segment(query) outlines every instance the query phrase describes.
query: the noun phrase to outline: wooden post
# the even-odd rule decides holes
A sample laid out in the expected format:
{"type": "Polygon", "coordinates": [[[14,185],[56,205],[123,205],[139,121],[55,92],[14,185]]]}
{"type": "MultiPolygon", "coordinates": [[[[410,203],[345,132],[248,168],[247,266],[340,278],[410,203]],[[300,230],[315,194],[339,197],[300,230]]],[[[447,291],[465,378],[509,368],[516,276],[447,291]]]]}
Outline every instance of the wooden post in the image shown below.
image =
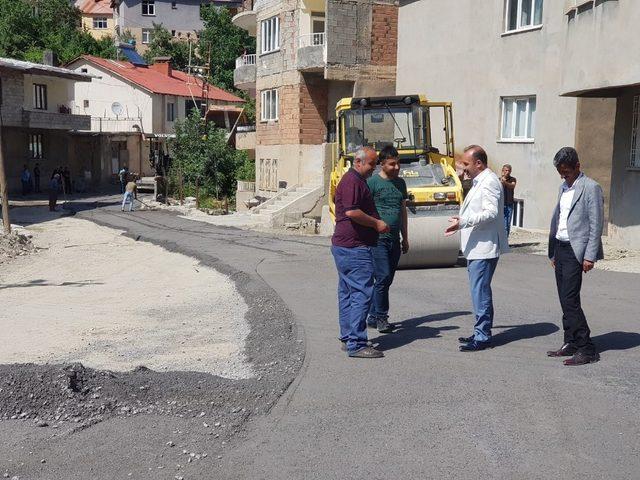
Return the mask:
{"type": "Polygon", "coordinates": [[[4,144],[2,138],[2,122],[0,118],[0,194],[2,197],[2,214],[4,235],[5,233],[7,235],[11,233],[11,226],[9,212],[9,205],[7,189],[7,183],[5,171],[4,152],[4,144]]]}
{"type": "Polygon", "coordinates": [[[180,205],[184,205],[184,186],[182,170],[180,168],[179,173],[179,191],[180,205]]]}
{"type": "Polygon", "coordinates": [[[224,208],[225,214],[228,214],[229,212],[228,198],[225,195],[224,200],[224,208]]]}

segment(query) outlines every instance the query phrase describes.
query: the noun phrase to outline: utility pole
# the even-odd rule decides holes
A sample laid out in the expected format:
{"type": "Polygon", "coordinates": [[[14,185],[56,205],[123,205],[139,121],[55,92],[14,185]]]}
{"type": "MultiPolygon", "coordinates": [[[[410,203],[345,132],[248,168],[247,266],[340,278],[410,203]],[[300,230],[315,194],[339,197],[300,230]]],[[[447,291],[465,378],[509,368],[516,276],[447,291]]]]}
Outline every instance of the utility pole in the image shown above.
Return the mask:
{"type": "Polygon", "coordinates": [[[2,137],[3,123],[0,115],[0,194],[2,197],[2,214],[4,235],[7,235],[11,233],[11,226],[9,214],[9,204],[7,190],[7,184],[5,171],[4,154],[4,145],[2,137]]]}

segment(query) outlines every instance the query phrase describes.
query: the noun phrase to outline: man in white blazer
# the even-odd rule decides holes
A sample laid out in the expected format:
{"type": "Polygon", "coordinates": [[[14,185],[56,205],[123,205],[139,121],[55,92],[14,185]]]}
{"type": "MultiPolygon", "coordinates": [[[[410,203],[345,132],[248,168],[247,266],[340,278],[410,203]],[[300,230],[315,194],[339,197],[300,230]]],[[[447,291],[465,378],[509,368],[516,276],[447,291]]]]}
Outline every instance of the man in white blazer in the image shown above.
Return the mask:
{"type": "Polygon", "coordinates": [[[501,253],[508,253],[509,249],[502,213],[504,209],[504,196],[501,183],[496,174],[489,169],[487,155],[483,147],[472,145],[464,149],[462,161],[465,171],[473,181],[473,185],[466,197],[459,214],[449,219],[450,223],[444,235],[452,235],[460,229],[461,249],[467,261],[471,294],[475,317],[474,333],[469,337],[460,337],[460,351],[470,352],[483,350],[491,346],[491,330],[493,322],[494,312],[492,297],[491,282],[501,253]]]}

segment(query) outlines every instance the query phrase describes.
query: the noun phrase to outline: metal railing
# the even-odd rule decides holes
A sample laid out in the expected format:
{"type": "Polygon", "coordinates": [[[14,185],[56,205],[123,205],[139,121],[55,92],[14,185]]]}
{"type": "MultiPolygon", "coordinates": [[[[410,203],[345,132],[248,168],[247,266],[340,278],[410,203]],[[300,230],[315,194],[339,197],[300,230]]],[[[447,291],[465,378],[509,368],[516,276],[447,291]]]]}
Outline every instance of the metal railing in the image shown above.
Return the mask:
{"type": "Polygon", "coordinates": [[[319,33],[314,33],[302,35],[299,38],[299,48],[314,46],[321,46],[325,45],[325,32],[319,33]]]}
{"type": "Polygon", "coordinates": [[[246,54],[236,58],[236,68],[239,68],[243,66],[251,65],[255,65],[256,63],[256,54],[246,54]]]}
{"type": "Polygon", "coordinates": [[[96,132],[108,132],[112,133],[125,132],[141,132],[142,120],[141,118],[125,118],[103,117],[91,117],[91,131],[96,132]]]}

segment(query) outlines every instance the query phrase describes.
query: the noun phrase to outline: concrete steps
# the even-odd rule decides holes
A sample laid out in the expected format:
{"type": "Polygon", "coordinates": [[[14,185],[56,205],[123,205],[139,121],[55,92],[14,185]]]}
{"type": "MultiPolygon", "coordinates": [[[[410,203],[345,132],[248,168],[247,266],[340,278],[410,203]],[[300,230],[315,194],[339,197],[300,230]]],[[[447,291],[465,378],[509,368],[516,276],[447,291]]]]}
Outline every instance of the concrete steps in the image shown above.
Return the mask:
{"type": "Polygon", "coordinates": [[[301,220],[304,213],[310,211],[324,194],[322,185],[317,183],[308,183],[310,184],[298,185],[288,188],[260,205],[251,210],[252,217],[258,223],[271,227],[279,227],[289,222],[293,222],[301,220]]]}

